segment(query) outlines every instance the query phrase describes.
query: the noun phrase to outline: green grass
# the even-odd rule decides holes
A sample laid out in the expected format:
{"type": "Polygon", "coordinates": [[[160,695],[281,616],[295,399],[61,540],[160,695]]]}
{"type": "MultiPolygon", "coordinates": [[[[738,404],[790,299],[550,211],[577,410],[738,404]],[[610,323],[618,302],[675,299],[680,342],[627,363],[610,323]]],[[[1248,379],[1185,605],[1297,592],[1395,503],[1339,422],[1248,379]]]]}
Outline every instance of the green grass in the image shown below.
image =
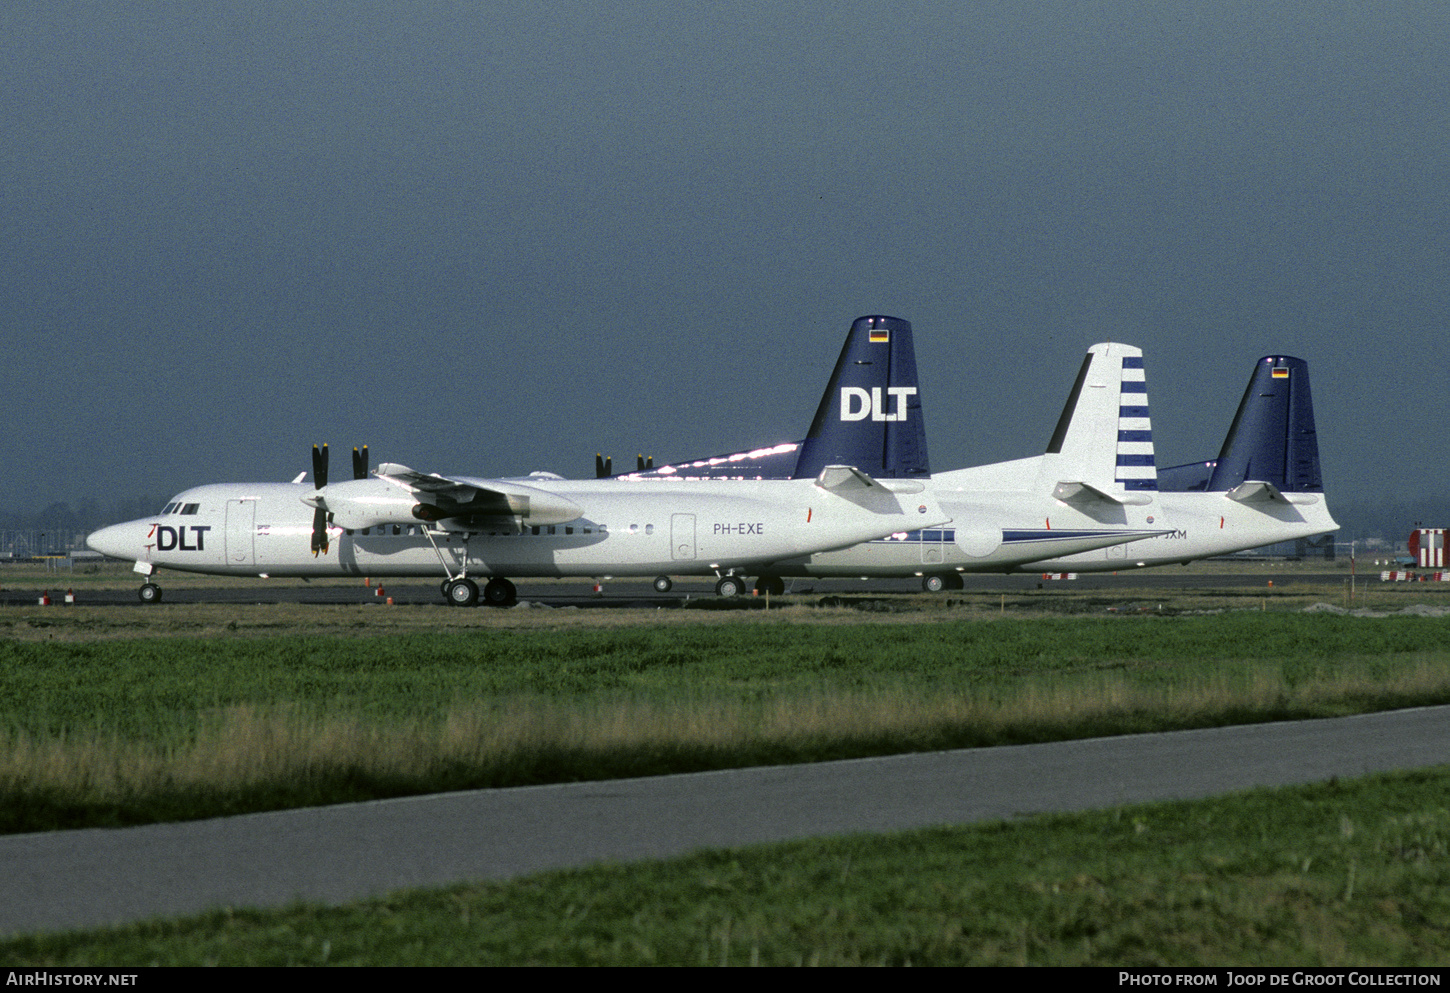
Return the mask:
{"type": "Polygon", "coordinates": [[[701,853],[678,859],[548,873],[513,881],[409,892],[335,908],[301,905],[274,911],[226,910],[190,918],[78,933],[0,941],[0,959],[12,966],[377,964],[982,965],[1442,966],[1450,955],[1450,768],[1230,796],[879,836],[855,836],[701,853]]]}
{"type": "Polygon", "coordinates": [[[455,789],[617,777],[1339,714],[1450,701],[1450,618],[1375,618],[1248,612],[1208,617],[1140,617],[803,625],[784,611],[730,623],[563,630],[492,628],[438,634],[169,638],[93,641],[0,641],[0,832],[139,823],[455,789]]]}

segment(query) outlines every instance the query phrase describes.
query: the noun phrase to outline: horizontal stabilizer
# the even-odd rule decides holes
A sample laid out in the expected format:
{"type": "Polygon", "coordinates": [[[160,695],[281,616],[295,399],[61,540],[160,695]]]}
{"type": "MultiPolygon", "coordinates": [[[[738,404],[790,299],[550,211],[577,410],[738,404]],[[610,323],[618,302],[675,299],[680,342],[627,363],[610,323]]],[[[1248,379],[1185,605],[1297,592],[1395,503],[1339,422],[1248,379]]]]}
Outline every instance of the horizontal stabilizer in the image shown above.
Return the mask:
{"type": "Polygon", "coordinates": [[[1243,482],[1225,493],[1228,498],[1244,504],[1265,503],[1311,504],[1319,502],[1319,495],[1310,493],[1284,493],[1273,483],[1255,480],[1243,482]]]}
{"type": "Polygon", "coordinates": [[[823,467],[814,484],[824,489],[842,494],[852,490],[880,490],[884,488],[868,475],[853,467],[842,465],[832,465],[823,467]]]}
{"type": "Polygon", "coordinates": [[[1143,492],[1126,492],[1118,493],[1110,492],[1085,482],[1064,482],[1057,483],[1053,493],[1054,498],[1064,502],[1081,504],[1098,502],[1119,505],[1145,505],[1151,502],[1151,495],[1143,492]]]}

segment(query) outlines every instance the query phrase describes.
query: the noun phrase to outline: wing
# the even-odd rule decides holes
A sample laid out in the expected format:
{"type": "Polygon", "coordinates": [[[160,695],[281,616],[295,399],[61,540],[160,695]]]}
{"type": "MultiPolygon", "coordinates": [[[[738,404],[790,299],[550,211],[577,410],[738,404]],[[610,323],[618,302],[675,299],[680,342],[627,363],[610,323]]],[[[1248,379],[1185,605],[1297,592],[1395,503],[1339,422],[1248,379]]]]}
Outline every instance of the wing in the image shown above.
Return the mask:
{"type": "Polygon", "coordinates": [[[440,522],[447,528],[458,529],[524,525],[529,526],[565,523],[579,518],[584,510],[570,499],[541,488],[512,481],[453,478],[435,474],[426,474],[396,463],[383,463],[377,468],[374,478],[336,483],[320,489],[304,500],[328,512],[334,524],[352,530],[393,523],[440,522]]]}

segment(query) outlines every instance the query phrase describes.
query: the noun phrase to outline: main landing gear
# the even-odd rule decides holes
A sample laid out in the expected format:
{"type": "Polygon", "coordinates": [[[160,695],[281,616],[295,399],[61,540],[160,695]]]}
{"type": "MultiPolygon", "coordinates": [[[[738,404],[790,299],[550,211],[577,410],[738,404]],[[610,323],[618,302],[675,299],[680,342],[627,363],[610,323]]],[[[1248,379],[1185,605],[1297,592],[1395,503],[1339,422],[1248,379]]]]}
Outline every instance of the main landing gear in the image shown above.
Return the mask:
{"type": "Polygon", "coordinates": [[[739,576],[724,576],[717,581],[715,591],[718,596],[726,598],[732,598],[742,595],[746,590],[746,580],[739,576]]]}
{"type": "Polygon", "coordinates": [[[964,582],[962,576],[957,573],[948,573],[944,574],[929,574],[922,577],[922,590],[931,593],[937,593],[946,590],[960,590],[964,588],[964,582]]]}
{"type": "Polygon", "coordinates": [[[477,604],[479,592],[477,583],[465,577],[443,582],[443,592],[449,604],[454,606],[469,607],[477,604]]]}
{"type": "Polygon", "coordinates": [[[503,577],[493,577],[485,586],[483,590],[484,600],[491,605],[500,606],[512,605],[517,602],[516,588],[513,583],[503,577]]]}
{"type": "MultiPolygon", "coordinates": [[[[748,580],[744,576],[731,575],[722,577],[716,582],[716,594],[722,597],[731,598],[746,594],[750,588],[748,580]]],[[[760,575],[754,585],[754,592],[758,595],[782,596],[785,591],[785,581],[778,576],[760,575]]]]}
{"type": "Polygon", "coordinates": [[[517,602],[516,588],[513,583],[503,577],[495,577],[489,580],[481,590],[474,581],[465,577],[460,577],[450,580],[444,581],[441,587],[444,597],[451,606],[472,607],[478,604],[481,596],[484,603],[495,606],[508,606],[517,602]]]}

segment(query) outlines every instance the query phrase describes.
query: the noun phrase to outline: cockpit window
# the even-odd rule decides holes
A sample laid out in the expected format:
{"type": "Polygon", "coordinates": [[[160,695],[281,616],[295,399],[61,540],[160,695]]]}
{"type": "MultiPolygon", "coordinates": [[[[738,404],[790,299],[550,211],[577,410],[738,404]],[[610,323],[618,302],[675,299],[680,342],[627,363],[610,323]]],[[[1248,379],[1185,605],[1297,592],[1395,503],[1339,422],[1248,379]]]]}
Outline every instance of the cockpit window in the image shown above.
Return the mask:
{"type": "Polygon", "coordinates": [[[161,512],[162,515],[170,514],[177,505],[174,501],[166,505],[161,512]]]}
{"type": "Polygon", "coordinates": [[[193,515],[197,514],[199,507],[199,503],[188,503],[181,507],[180,513],[184,515],[193,515]]]}

